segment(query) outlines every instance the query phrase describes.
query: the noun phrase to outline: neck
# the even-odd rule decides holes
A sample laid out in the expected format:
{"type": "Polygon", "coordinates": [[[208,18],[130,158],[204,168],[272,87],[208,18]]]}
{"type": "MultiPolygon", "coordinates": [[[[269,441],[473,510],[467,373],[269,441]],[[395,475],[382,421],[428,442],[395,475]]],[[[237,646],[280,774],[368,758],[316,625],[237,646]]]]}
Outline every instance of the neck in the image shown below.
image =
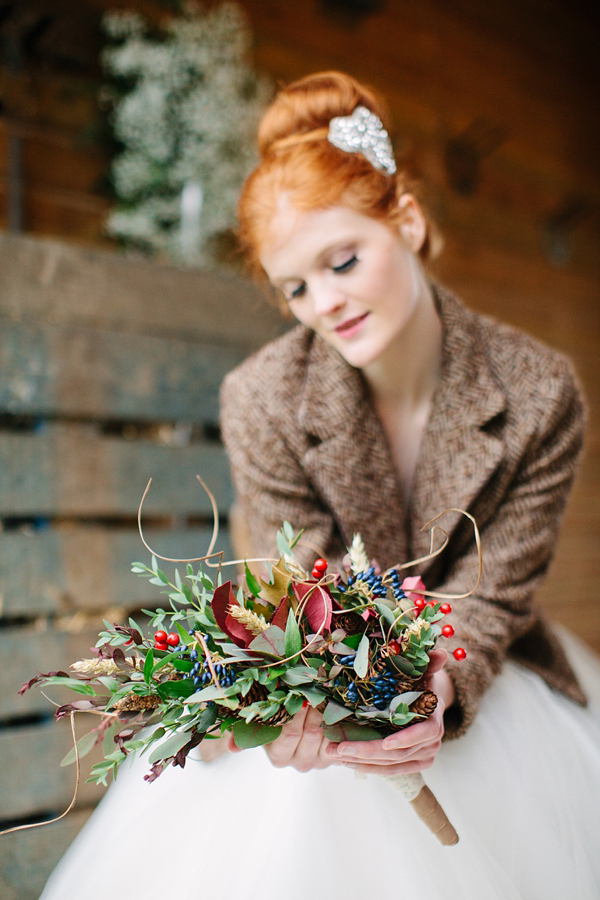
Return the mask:
{"type": "Polygon", "coordinates": [[[413,410],[430,401],[438,383],[441,364],[442,342],[442,328],[430,287],[423,276],[422,290],[414,311],[406,327],[384,354],[362,371],[372,393],[376,407],[400,406],[413,410]]]}

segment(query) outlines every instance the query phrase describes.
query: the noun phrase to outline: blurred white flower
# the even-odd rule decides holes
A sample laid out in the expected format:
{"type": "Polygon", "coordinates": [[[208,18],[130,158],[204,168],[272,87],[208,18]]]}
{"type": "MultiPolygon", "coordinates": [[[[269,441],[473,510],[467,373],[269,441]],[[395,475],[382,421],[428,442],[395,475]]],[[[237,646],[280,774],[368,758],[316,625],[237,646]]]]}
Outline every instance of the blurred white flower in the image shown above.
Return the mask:
{"type": "Polygon", "coordinates": [[[205,13],[198,5],[189,5],[183,15],[169,21],[160,35],[152,34],[139,14],[113,11],[104,17],[104,29],[112,43],[101,56],[107,73],[113,82],[113,130],[123,147],[112,166],[114,188],[121,202],[108,218],[107,230],[127,243],[169,255],[179,263],[209,266],[215,262],[210,250],[210,239],[234,226],[237,199],[243,179],[255,163],[255,137],[257,121],[272,92],[268,80],[253,72],[246,59],[251,39],[243,10],[230,1],[205,13]]]}

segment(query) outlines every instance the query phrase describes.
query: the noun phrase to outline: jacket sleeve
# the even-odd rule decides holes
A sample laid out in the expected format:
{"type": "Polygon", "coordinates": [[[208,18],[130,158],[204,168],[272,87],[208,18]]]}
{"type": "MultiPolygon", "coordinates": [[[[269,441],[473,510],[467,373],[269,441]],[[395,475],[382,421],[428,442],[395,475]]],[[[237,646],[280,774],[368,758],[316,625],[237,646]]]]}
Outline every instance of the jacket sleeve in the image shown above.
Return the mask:
{"type": "Polygon", "coordinates": [[[296,551],[297,560],[307,567],[319,555],[329,553],[331,558],[336,555],[333,517],[317,495],[301,466],[297,450],[282,425],[268,409],[268,386],[263,385],[242,368],[230,373],[221,387],[221,431],[229,459],[236,493],[236,501],[243,520],[251,552],[258,557],[272,557],[277,554],[275,538],[284,521],[289,521],[298,530],[303,529],[302,540],[296,551]]]}
{"type": "MultiPolygon", "coordinates": [[[[544,406],[535,433],[522,457],[513,480],[481,534],[484,556],[484,570],[481,584],[474,596],[455,602],[449,620],[455,627],[455,636],[444,644],[450,653],[447,668],[456,688],[456,702],[446,715],[447,737],[461,735],[473,720],[483,693],[499,671],[511,646],[532,629],[539,617],[533,602],[533,594],[545,575],[553,554],[559,527],[571,486],[583,438],[584,410],[582,398],[570,368],[565,361],[560,377],[539,386],[544,406]],[[456,662],[451,653],[459,645],[467,650],[467,660],[456,662]]],[[[441,590],[450,593],[461,593],[477,569],[476,550],[471,541],[469,549],[453,560],[441,590]]],[[[558,654],[561,667],[572,673],[558,642],[552,648],[546,639],[545,652],[558,654]]],[[[551,668],[553,660],[540,658],[540,668],[551,668]]],[[[536,651],[534,647],[527,655],[528,661],[536,651]]],[[[548,630],[540,621],[540,626],[548,637],[548,630]]]]}

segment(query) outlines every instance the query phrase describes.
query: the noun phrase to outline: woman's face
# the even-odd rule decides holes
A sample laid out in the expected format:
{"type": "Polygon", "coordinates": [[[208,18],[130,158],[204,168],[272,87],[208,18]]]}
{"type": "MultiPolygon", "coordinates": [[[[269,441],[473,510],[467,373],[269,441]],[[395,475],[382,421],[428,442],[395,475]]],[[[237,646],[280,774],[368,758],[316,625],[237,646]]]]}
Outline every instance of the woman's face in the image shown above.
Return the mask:
{"type": "Polygon", "coordinates": [[[259,258],[272,284],[281,290],[296,318],[324,338],[354,367],[365,368],[394,346],[406,330],[416,309],[428,294],[428,288],[418,259],[400,234],[381,222],[342,206],[321,210],[301,211],[292,206],[286,198],[282,198],[270,230],[270,236],[259,258]]]}

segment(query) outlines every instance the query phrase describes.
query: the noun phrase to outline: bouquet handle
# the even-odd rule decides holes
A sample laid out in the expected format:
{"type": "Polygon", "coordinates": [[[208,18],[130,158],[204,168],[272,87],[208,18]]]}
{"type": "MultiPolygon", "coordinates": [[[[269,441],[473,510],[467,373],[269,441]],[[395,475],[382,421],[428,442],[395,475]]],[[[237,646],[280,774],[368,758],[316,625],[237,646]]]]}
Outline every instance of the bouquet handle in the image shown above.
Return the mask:
{"type": "Polygon", "coordinates": [[[420,772],[404,775],[390,775],[385,777],[411,804],[419,817],[436,836],[442,845],[453,845],[458,842],[459,836],[433,793],[426,785],[420,772]]]}

